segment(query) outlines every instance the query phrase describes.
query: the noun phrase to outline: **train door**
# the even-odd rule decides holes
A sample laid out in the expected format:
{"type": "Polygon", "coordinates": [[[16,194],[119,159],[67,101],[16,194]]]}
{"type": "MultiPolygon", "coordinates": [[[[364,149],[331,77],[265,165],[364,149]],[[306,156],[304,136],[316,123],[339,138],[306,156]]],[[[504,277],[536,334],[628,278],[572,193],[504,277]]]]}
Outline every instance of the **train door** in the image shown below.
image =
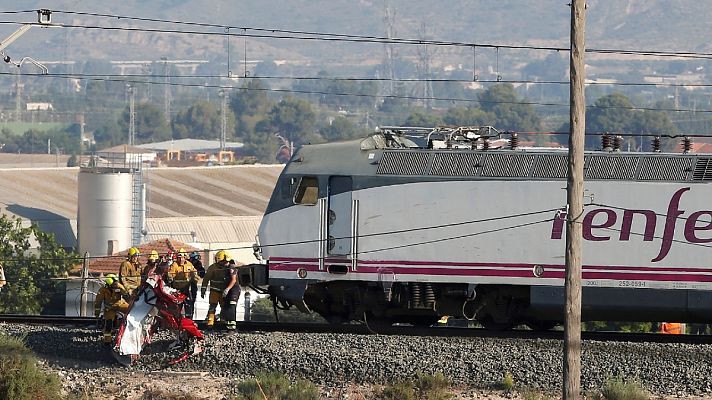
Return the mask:
{"type": "Polygon", "coordinates": [[[327,228],[328,241],[327,244],[327,254],[330,256],[347,256],[351,255],[352,247],[352,178],[345,176],[333,176],[329,178],[328,199],[327,228]]]}

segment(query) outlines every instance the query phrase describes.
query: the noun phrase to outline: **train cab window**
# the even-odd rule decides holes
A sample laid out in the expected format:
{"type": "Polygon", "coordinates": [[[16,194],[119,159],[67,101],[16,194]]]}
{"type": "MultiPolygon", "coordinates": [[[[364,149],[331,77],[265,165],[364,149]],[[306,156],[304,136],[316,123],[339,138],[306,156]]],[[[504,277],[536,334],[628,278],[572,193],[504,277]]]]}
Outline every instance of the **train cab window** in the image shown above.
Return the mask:
{"type": "Polygon", "coordinates": [[[282,199],[292,199],[294,196],[298,181],[298,178],[292,177],[287,178],[282,178],[279,183],[280,187],[280,195],[282,199]]]}
{"type": "Polygon", "coordinates": [[[316,177],[311,177],[305,176],[300,179],[294,198],[294,204],[316,205],[318,198],[318,181],[316,177]]]}

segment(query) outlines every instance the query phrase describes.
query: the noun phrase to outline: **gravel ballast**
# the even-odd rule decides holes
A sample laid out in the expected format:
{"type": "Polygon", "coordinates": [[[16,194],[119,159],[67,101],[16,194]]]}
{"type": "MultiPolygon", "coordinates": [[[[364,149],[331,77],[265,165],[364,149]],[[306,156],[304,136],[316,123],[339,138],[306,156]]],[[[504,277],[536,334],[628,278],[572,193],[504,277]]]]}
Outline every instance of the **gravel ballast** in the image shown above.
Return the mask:
{"type": "MultiPolygon", "coordinates": [[[[93,329],[0,324],[0,333],[26,336],[27,345],[51,367],[82,387],[100,385],[112,376],[123,372],[138,373],[160,370],[209,372],[212,376],[233,379],[247,378],[259,371],[279,371],[293,377],[302,377],[322,385],[353,383],[383,383],[403,379],[412,379],[418,371],[426,373],[441,372],[455,384],[478,388],[492,388],[498,385],[507,371],[511,373],[517,386],[558,393],[562,385],[562,342],[557,340],[542,340],[391,336],[373,335],[260,332],[228,334],[217,332],[207,334],[204,352],[170,368],[165,368],[166,355],[164,351],[171,339],[167,333],[159,334],[136,364],[129,368],[116,364],[108,348],[100,343],[100,333],[93,329]]],[[[582,386],[584,390],[598,389],[608,377],[635,378],[652,394],[674,396],[709,395],[712,391],[712,345],[606,342],[585,341],[582,347],[582,386]]]]}

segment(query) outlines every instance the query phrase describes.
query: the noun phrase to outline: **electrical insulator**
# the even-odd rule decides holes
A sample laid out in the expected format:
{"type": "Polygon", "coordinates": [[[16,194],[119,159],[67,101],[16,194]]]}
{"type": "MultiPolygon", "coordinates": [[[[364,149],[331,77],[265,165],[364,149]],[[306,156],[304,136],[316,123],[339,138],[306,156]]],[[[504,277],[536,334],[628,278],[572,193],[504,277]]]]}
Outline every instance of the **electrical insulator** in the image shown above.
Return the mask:
{"type": "Polygon", "coordinates": [[[518,147],[519,143],[518,135],[517,133],[513,133],[511,134],[510,143],[510,149],[514,150],[515,149],[518,147]]]}
{"type": "Polygon", "coordinates": [[[611,151],[612,149],[612,140],[611,136],[607,134],[603,134],[601,139],[602,141],[602,149],[605,151],[611,151]]]}
{"type": "Polygon", "coordinates": [[[655,136],[652,141],[652,144],[653,152],[661,152],[661,139],[659,136],[655,136]]]}
{"type": "Polygon", "coordinates": [[[691,150],[692,149],[692,145],[690,137],[685,136],[683,139],[682,145],[683,149],[683,153],[689,153],[691,150]]]}
{"type": "Polygon", "coordinates": [[[620,151],[622,142],[622,136],[616,135],[613,139],[613,150],[616,151],[620,151]]]}

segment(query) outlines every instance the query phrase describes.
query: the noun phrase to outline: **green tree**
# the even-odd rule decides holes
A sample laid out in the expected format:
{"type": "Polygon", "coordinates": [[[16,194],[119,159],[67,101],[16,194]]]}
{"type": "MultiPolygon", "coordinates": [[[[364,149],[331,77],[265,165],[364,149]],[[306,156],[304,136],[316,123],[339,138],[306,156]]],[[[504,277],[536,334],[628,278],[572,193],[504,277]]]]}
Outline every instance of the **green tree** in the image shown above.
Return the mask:
{"type": "Polygon", "coordinates": [[[107,148],[122,143],[126,143],[128,134],[127,130],[121,130],[123,129],[118,122],[113,122],[113,121],[102,125],[94,131],[94,139],[96,143],[96,148],[99,149],[107,148]]]}
{"type": "MultiPolygon", "coordinates": [[[[142,102],[135,106],[135,138],[137,143],[142,143],[162,141],[167,140],[171,138],[171,130],[166,120],[163,111],[153,104],[146,102],[142,102]]],[[[128,133],[130,117],[129,107],[127,105],[118,122],[120,129],[128,133]]]]}
{"type": "Polygon", "coordinates": [[[423,127],[433,127],[437,126],[442,125],[443,122],[441,117],[437,115],[418,112],[416,112],[409,115],[404,122],[404,126],[423,127]]]}
{"type": "MultiPolygon", "coordinates": [[[[192,138],[213,139],[221,137],[222,123],[221,111],[212,103],[203,101],[199,101],[194,103],[186,110],[179,112],[174,119],[173,124],[173,139],[192,138]]],[[[231,136],[235,129],[235,117],[231,110],[227,110],[227,128],[228,136],[231,136]]]]}
{"type": "Polygon", "coordinates": [[[315,114],[310,103],[304,100],[287,97],[272,107],[268,114],[267,121],[274,133],[278,133],[296,144],[302,144],[304,139],[313,129],[315,122],[315,114]]]}
{"type": "Polygon", "coordinates": [[[243,87],[231,95],[230,106],[236,117],[241,120],[246,116],[252,116],[264,114],[272,107],[272,103],[268,97],[265,88],[259,79],[253,79],[245,83],[243,87]]]}
{"type": "Polygon", "coordinates": [[[586,115],[586,130],[590,132],[601,132],[620,133],[628,131],[632,126],[634,118],[634,106],[628,97],[620,93],[614,93],[603,97],[596,100],[593,106],[588,107],[586,115]]]}
{"type": "MultiPolygon", "coordinates": [[[[668,135],[676,133],[676,129],[665,112],[649,110],[636,110],[635,106],[629,98],[620,93],[614,93],[597,99],[593,106],[588,108],[586,118],[587,132],[606,133],[616,134],[637,133],[668,135]]],[[[650,150],[650,141],[640,137],[627,136],[625,140],[627,145],[633,150],[650,150]]],[[[600,147],[600,138],[592,136],[587,139],[587,144],[592,147],[600,147]]],[[[668,145],[674,146],[675,142],[667,142],[668,145]]]]}
{"type": "Polygon", "coordinates": [[[245,150],[246,155],[253,156],[260,162],[265,163],[274,163],[279,144],[277,139],[273,132],[270,131],[267,121],[259,122],[254,130],[243,132],[244,152],[245,150]]]}
{"type": "Polygon", "coordinates": [[[494,85],[482,93],[480,93],[478,97],[482,110],[494,114],[495,120],[490,124],[501,130],[528,131],[534,131],[540,129],[541,123],[540,118],[533,108],[531,104],[525,104],[523,99],[519,98],[515,92],[513,86],[507,83],[494,85]]]}
{"type": "Polygon", "coordinates": [[[337,141],[350,139],[360,137],[361,133],[357,126],[345,117],[338,116],[328,125],[321,128],[320,131],[321,136],[327,141],[337,141]]]}
{"type": "Polygon", "coordinates": [[[62,287],[51,278],[61,277],[70,270],[77,254],[67,252],[55,242],[54,236],[43,232],[35,225],[26,228],[22,227],[20,219],[0,214],[0,259],[4,261],[4,269],[8,284],[0,292],[0,313],[38,314],[49,301],[51,296],[62,287]],[[33,240],[40,245],[35,249],[30,247],[33,240]]]}
{"type": "Polygon", "coordinates": [[[449,125],[462,126],[475,126],[492,125],[495,118],[491,113],[488,113],[478,108],[472,107],[456,107],[448,109],[443,118],[444,122],[449,125]]]}

